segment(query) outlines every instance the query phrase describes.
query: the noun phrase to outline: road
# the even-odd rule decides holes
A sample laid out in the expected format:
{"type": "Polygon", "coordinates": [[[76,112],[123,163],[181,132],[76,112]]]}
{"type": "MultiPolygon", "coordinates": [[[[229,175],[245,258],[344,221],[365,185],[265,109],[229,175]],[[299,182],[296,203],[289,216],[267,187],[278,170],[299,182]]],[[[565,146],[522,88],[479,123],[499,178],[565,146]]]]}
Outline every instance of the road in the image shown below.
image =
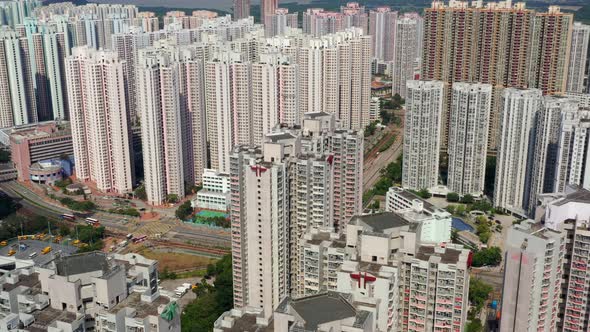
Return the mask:
{"type": "MultiPolygon", "coordinates": [[[[131,233],[137,236],[141,235],[145,235],[152,239],[160,239],[171,244],[183,245],[187,243],[196,246],[201,246],[221,248],[228,248],[231,244],[229,232],[216,229],[209,229],[206,227],[198,227],[184,224],[178,220],[167,218],[151,221],[142,221],[126,216],[102,212],[96,212],[91,215],[100,221],[101,225],[105,226],[107,232],[117,234],[126,234],[131,233]]],[[[25,208],[39,215],[52,219],[60,219],[60,215],[65,213],[73,215],[72,211],[47,198],[42,197],[28,188],[14,181],[8,182],[0,183],[0,189],[13,198],[25,208]]]]}
{"type": "MultiPolygon", "coordinates": [[[[387,136],[395,135],[396,139],[390,148],[378,154],[378,147],[374,148],[371,152],[368,153],[364,160],[363,191],[371,189],[378,180],[380,176],[380,171],[393,161],[394,161],[399,157],[403,150],[403,130],[405,117],[404,114],[404,110],[395,113],[401,120],[401,125],[394,128],[387,136]]],[[[386,139],[381,142],[384,144],[386,139]]]]}

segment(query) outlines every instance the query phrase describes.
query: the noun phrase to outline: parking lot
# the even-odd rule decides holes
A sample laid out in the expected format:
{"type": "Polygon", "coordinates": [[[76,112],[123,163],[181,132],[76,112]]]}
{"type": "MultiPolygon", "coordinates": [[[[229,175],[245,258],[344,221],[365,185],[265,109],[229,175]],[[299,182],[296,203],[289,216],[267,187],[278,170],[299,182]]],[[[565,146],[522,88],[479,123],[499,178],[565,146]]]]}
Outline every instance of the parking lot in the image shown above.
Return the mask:
{"type": "Polygon", "coordinates": [[[14,250],[17,252],[12,256],[18,259],[30,259],[32,254],[36,253],[32,259],[36,265],[44,265],[54,258],[56,254],[70,255],[77,252],[78,248],[68,245],[36,240],[18,240],[11,242],[6,246],[0,248],[0,256],[7,257],[10,250],[14,250]],[[46,254],[42,254],[42,250],[48,246],[51,247],[51,251],[46,254]]]}
{"type": "MultiPolygon", "coordinates": [[[[183,283],[189,283],[191,284],[200,283],[202,278],[200,277],[190,277],[192,278],[187,278],[171,280],[165,280],[161,281],[160,285],[161,289],[160,290],[161,294],[168,296],[173,300],[177,301],[181,309],[185,308],[189,303],[196,299],[196,295],[191,289],[180,298],[174,295],[174,291],[177,287],[182,286],[183,283]]],[[[213,279],[207,280],[209,284],[213,283],[213,279]]]]}

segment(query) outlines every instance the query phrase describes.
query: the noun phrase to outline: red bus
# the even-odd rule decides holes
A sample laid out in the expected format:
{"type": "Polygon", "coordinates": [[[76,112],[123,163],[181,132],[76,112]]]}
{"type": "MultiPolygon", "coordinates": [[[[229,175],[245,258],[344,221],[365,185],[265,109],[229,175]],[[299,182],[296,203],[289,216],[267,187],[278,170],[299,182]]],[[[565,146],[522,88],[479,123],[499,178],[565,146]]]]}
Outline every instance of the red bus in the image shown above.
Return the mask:
{"type": "Polygon", "coordinates": [[[70,214],[62,214],[61,217],[62,219],[71,221],[75,221],[75,219],[76,219],[74,215],[70,214]]]}

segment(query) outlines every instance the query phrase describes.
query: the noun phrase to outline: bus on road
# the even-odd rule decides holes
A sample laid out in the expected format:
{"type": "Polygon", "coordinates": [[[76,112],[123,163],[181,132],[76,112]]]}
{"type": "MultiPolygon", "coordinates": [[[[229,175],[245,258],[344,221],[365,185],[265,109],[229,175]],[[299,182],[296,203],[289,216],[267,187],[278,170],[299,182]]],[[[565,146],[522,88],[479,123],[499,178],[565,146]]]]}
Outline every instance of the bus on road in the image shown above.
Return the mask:
{"type": "Polygon", "coordinates": [[[99,221],[97,219],[91,218],[86,218],[86,222],[88,225],[97,226],[99,225],[99,221]]]}
{"type": "Polygon", "coordinates": [[[61,217],[62,219],[71,221],[75,221],[76,217],[74,215],[70,214],[62,214],[61,217]]]}

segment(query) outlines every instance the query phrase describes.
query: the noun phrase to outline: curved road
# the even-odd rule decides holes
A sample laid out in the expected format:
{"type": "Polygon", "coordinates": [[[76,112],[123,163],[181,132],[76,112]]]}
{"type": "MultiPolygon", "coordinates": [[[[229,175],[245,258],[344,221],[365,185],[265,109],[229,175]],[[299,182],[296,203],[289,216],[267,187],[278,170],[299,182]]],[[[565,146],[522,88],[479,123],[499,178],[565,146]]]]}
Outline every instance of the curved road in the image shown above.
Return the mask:
{"type": "MultiPolygon", "coordinates": [[[[14,181],[6,182],[0,183],[0,189],[13,198],[24,207],[42,216],[53,219],[60,219],[60,215],[65,213],[73,215],[72,211],[56,203],[50,202],[28,188],[14,181]]],[[[184,225],[178,221],[166,218],[158,221],[158,223],[166,224],[171,226],[170,233],[173,233],[169,240],[175,239],[179,242],[188,242],[212,246],[229,247],[231,243],[230,236],[218,231],[216,232],[184,225]]],[[[99,220],[101,224],[105,226],[107,230],[116,233],[126,234],[133,225],[124,221],[133,219],[135,218],[119,215],[101,212],[96,212],[92,216],[99,220]]],[[[136,223],[134,231],[148,223],[136,223]]]]}

